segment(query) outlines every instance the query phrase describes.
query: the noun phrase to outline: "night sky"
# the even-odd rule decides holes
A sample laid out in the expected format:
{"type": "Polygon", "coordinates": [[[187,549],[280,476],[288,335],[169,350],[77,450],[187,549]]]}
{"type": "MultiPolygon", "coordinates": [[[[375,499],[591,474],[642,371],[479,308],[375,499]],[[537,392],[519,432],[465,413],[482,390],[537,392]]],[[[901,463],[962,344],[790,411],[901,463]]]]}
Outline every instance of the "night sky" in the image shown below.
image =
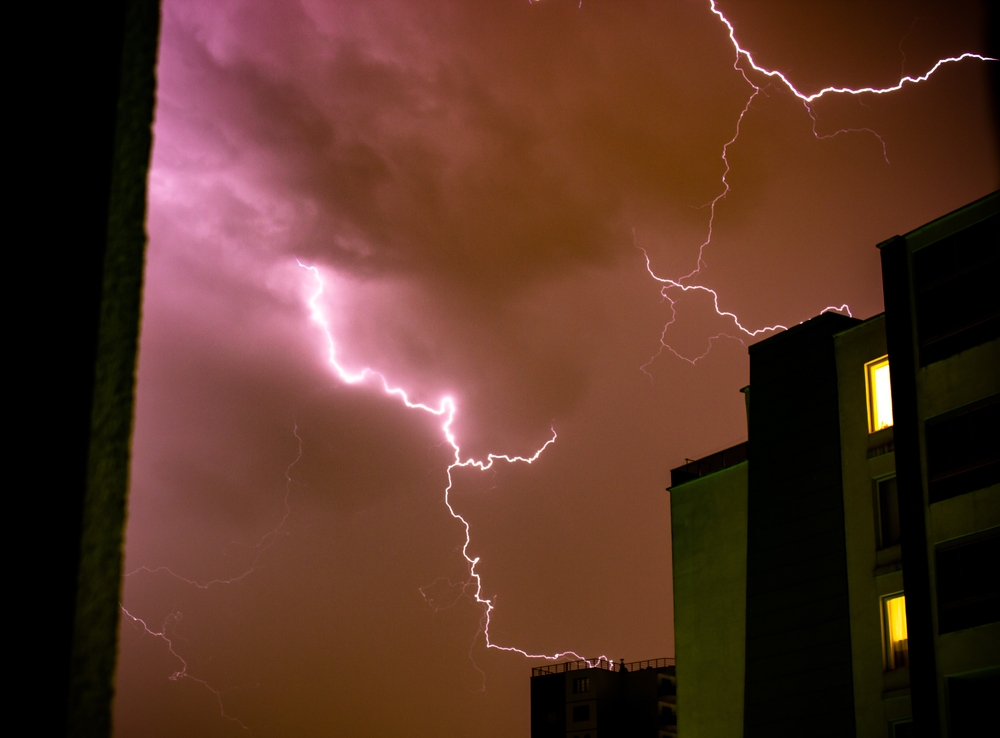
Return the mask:
{"type": "MultiPolygon", "coordinates": [[[[725,191],[723,150],[754,90],[735,67],[736,51],[708,1],[375,0],[369,2],[164,2],[116,703],[117,736],[528,736],[530,667],[543,662],[487,648],[468,578],[463,527],[444,506],[452,453],[439,418],[404,406],[374,384],[348,385],[329,366],[326,337],[309,315],[316,281],[297,261],[317,266],[327,289],[320,301],[338,346],[338,359],[351,371],[371,366],[423,403],[458,404],[453,428],[463,458],[533,454],[555,430],[557,438],[535,463],[453,471],[452,505],[469,523],[484,596],[493,599],[492,643],[534,653],[568,652],[626,660],[673,656],[669,469],[744,440],[747,345],[757,339],[715,314],[710,294],[670,292],[675,314],[645,262],[661,277],[679,278],[695,268],[712,209],[706,206],[725,191]]],[[[827,307],[848,304],[857,318],[883,311],[877,244],[994,191],[1000,180],[987,62],[966,59],[887,96],[824,96],[813,105],[816,121],[780,81],[748,70],[759,89],[728,149],[730,192],[718,202],[701,273],[687,282],[709,286],[749,330],[806,320],[827,307]]],[[[884,87],[928,71],[939,57],[986,51],[984,6],[976,2],[720,2],[720,8],[761,67],[780,70],[806,95],[827,86],[884,87]]]]}

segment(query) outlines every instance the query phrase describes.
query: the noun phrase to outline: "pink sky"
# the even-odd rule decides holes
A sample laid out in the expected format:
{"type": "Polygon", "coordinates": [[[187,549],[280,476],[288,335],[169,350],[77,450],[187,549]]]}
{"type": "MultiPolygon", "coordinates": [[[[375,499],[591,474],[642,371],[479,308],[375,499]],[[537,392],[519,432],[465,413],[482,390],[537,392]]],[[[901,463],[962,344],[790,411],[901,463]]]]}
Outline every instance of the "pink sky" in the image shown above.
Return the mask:
{"type": "MultiPolygon", "coordinates": [[[[408,409],[379,390],[338,381],[307,303],[315,283],[295,259],[320,267],[328,285],[323,302],[345,367],[373,366],[428,405],[454,396],[461,456],[530,455],[556,431],[559,437],[534,464],[455,471],[451,503],[469,521],[485,597],[493,597],[492,640],[536,653],[567,651],[635,660],[673,655],[669,497],[669,468],[745,440],[746,342],[722,337],[696,366],[664,353],[646,368],[672,311],[646,270],[642,247],[661,276],[678,277],[693,270],[725,167],[721,155],[753,90],[737,70],[728,32],[704,0],[641,2],[417,1],[258,3],[164,0],[148,225],[150,237],[140,355],[123,606],[173,645],[123,615],[115,720],[118,736],[503,736],[528,735],[530,660],[484,647],[480,609],[456,584],[468,579],[463,529],[443,504],[451,453],[435,417],[408,409]]],[[[924,84],[882,97],[824,98],[814,105],[819,135],[850,127],[875,130],[816,140],[800,101],[758,73],[748,75],[760,88],[728,153],[730,193],[719,202],[700,280],[749,328],[797,323],[843,302],[860,318],[883,310],[877,244],[997,189],[1000,171],[988,90],[989,61],[947,65],[924,84]]],[[[963,51],[986,53],[980,3],[719,3],[759,65],[780,70],[806,93],[829,85],[886,86],[963,51]]],[[[701,356],[717,333],[741,336],[702,293],[680,299],[667,340],[685,357],[701,356]]]]}

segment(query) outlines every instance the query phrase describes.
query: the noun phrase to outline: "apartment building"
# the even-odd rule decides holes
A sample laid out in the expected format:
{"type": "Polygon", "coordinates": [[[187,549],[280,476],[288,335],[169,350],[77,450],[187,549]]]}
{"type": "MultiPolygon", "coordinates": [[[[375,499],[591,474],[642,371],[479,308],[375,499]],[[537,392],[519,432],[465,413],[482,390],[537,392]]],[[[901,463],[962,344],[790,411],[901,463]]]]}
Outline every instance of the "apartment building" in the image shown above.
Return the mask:
{"type": "Polygon", "coordinates": [[[750,347],[750,386],[745,389],[749,441],[672,470],[671,481],[678,728],[687,736],[825,735],[878,737],[977,735],[1000,685],[1000,386],[1000,304],[994,284],[1000,275],[1000,195],[994,194],[881,245],[886,312],[865,321],[827,313],[750,347]]]}
{"type": "Polygon", "coordinates": [[[629,663],[617,663],[604,659],[567,661],[533,668],[531,682],[531,738],[677,738],[676,703],[676,681],[673,659],[662,658],[629,663]]]}

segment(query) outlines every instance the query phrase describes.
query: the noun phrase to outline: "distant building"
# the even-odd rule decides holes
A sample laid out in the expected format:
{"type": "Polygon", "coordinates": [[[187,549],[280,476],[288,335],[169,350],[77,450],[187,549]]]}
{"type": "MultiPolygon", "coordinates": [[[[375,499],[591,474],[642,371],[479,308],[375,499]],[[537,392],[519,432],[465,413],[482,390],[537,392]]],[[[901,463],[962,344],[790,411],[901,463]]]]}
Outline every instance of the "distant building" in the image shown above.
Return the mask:
{"type": "Polygon", "coordinates": [[[864,321],[827,313],[750,347],[750,386],[746,389],[749,442],[673,469],[671,483],[678,726],[685,736],[829,735],[874,737],[982,735],[1000,690],[1000,484],[1000,196],[996,193],[912,232],[881,244],[886,313],[864,321]]]}
{"type": "Polygon", "coordinates": [[[672,658],[621,664],[606,661],[571,661],[537,667],[532,670],[531,689],[531,738],[676,738],[676,680],[672,658]]]}

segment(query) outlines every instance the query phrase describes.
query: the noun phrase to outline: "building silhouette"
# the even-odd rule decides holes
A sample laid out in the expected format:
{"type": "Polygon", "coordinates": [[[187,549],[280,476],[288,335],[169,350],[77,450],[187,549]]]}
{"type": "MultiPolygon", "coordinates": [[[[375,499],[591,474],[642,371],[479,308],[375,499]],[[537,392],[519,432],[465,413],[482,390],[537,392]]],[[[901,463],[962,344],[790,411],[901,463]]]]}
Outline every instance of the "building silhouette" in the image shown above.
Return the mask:
{"type": "Polygon", "coordinates": [[[1000,230],[1000,194],[995,193],[909,233],[880,244],[886,312],[865,321],[828,313],[750,346],[750,386],[745,389],[749,442],[683,465],[670,474],[679,729],[686,737],[787,735],[900,737],[981,735],[1000,689],[1000,366],[1000,230]]]}
{"type": "Polygon", "coordinates": [[[618,664],[602,659],[591,661],[569,661],[533,668],[531,683],[531,738],[676,738],[676,680],[673,659],[660,659],[618,664]]]}

